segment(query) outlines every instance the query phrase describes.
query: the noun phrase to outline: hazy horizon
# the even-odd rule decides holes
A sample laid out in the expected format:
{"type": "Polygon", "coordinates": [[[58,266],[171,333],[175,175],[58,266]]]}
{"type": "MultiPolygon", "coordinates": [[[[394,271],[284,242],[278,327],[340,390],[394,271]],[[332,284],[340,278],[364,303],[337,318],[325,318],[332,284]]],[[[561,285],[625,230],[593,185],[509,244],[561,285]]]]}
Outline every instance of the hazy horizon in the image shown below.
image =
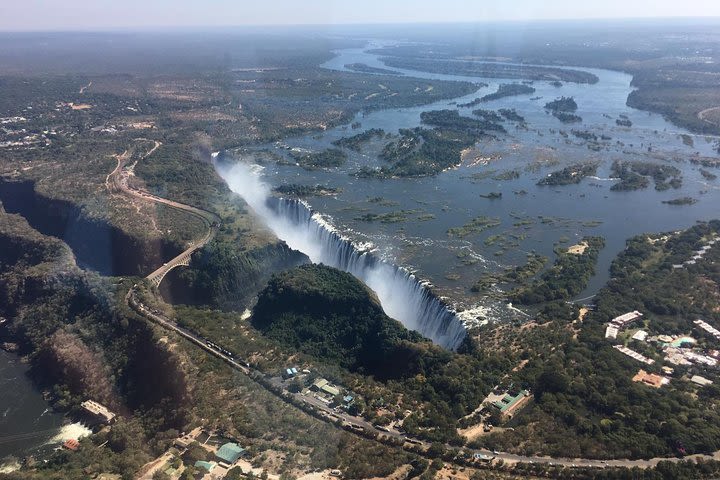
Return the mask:
{"type": "Polygon", "coordinates": [[[720,17],[720,2],[692,0],[679,4],[672,0],[641,0],[630,3],[619,0],[608,0],[601,4],[587,4],[570,0],[556,0],[551,3],[534,0],[510,0],[502,4],[482,5],[463,0],[445,0],[440,4],[431,0],[396,0],[392,2],[369,0],[361,4],[348,4],[330,0],[316,0],[312,2],[299,2],[291,0],[277,0],[261,4],[247,4],[223,0],[214,0],[212,8],[208,8],[207,3],[187,0],[158,0],[151,3],[131,0],[125,2],[68,0],[60,4],[43,0],[37,0],[25,3],[13,2],[0,6],[0,31],[10,32],[65,31],[96,31],[111,30],[242,27],[418,24],[431,23],[440,24],[467,23],[587,20],[698,19],[720,17]]]}

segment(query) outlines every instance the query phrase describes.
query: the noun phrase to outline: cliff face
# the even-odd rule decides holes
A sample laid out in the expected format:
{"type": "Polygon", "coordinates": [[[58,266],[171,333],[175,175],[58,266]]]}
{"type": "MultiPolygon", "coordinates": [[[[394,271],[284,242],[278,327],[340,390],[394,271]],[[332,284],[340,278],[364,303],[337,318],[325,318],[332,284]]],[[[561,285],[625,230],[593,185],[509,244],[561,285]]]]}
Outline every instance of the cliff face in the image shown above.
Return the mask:
{"type": "Polygon", "coordinates": [[[35,381],[52,392],[54,403],[61,408],[71,408],[91,397],[122,413],[133,410],[148,411],[160,405],[165,408],[158,424],[167,428],[184,428],[190,404],[187,377],[178,355],[156,337],[151,326],[126,308],[123,299],[126,285],[78,268],[68,247],[58,239],[40,234],[21,217],[0,212],[0,315],[8,320],[0,329],[0,341],[9,341],[19,344],[21,353],[29,357],[35,381]]]}
{"type": "Polygon", "coordinates": [[[161,285],[161,292],[165,300],[171,303],[198,305],[210,305],[225,310],[241,310],[246,308],[254,296],[266,285],[272,274],[309,262],[305,255],[289,248],[283,241],[244,251],[240,251],[227,244],[213,242],[195,254],[189,268],[176,269],[170,272],[161,285]]]}
{"type": "Polygon", "coordinates": [[[0,198],[7,212],[22,215],[32,227],[43,234],[62,239],[73,250],[79,266],[93,270],[103,275],[124,276],[147,274],[182,251],[182,247],[163,240],[144,239],[135,237],[101,219],[87,217],[79,206],[66,201],[49,198],[37,192],[32,182],[10,182],[0,178],[0,198]]]}

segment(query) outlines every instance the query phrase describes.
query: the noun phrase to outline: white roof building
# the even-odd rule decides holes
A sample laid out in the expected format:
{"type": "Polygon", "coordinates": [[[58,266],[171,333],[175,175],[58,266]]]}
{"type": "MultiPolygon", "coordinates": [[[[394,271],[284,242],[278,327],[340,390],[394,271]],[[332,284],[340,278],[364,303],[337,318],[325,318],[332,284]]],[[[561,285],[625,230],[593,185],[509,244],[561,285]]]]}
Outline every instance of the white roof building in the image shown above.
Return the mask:
{"type": "Polygon", "coordinates": [[[638,330],[631,338],[634,340],[641,341],[645,341],[647,338],[648,334],[646,331],[642,330],[638,330]]]}
{"type": "Polygon", "coordinates": [[[615,317],[610,323],[614,324],[621,328],[626,325],[642,317],[643,315],[642,313],[636,310],[636,311],[629,312],[619,316],[615,317]]]}
{"type": "Polygon", "coordinates": [[[713,383],[712,381],[708,379],[698,375],[695,375],[691,377],[690,381],[697,384],[701,386],[705,386],[709,385],[713,383]]]}
{"type": "Polygon", "coordinates": [[[616,339],[619,332],[618,328],[612,325],[608,325],[606,328],[605,334],[605,338],[612,339],[616,339]]]}

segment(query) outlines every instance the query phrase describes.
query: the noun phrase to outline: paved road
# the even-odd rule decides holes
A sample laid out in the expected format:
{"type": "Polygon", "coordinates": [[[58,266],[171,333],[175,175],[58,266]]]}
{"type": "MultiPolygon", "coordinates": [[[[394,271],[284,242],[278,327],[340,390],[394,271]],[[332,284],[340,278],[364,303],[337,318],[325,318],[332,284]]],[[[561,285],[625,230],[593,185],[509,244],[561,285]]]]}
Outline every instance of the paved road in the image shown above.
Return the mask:
{"type": "MultiPolygon", "coordinates": [[[[172,201],[129,187],[124,169],[127,156],[127,152],[118,156],[118,164],[114,171],[106,178],[109,190],[122,192],[138,198],[164,204],[192,214],[202,219],[208,228],[208,233],[179,255],[146,277],[157,285],[169,270],[179,265],[187,264],[192,253],[210,241],[215,235],[220,219],[215,214],[187,205],[172,201]]],[[[320,413],[323,419],[334,424],[337,420],[341,420],[344,426],[356,433],[374,434],[404,440],[404,447],[419,446],[426,449],[430,447],[430,443],[410,437],[403,433],[374,425],[360,417],[352,416],[342,411],[337,411],[310,393],[292,393],[287,390],[284,381],[279,377],[269,378],[269,383],[274,387],[283,389],[283,395],[307,403],[320,413]]],[[[221,347],[188,330],[181,327],[158,311],[154,311],[137,300],[134,286],[126,296],[126,301],[132,309],[163,328],[176,333],[210,354],[222,360],[232,368],[249,376],[253,379],[266,376],[262,372],[252,369],[248,364],[221,347]]],[[[538,463],[571,467],[593,467],[597,468],[616,467],[635,467],[646,468],[655,466],[661,461],[678,462],[680,458],[656,458],[645,460],[628,460],[622,459],[605,461],[592,459],[562,458],[543,456],[527,456],[481,449],[464,449],[469,455],[480,454],[502,460],[506,463],[538,463]]],[[[712,455],[695,455],[683,459],[695,459],[699,458],[720,460],[720,451],[712,455]]],[[[145,158],[160,145],[157,141],[155,147],[142,158],[145,158]]]]}
{"type": "MultiPolygon", "coordinates": [[[[125,168],[129,157],[127,149],[123,154],[117,156],[117,167],[106,177],[106,186],[109,191],[122,193],[149,202],[160,203],[187,213],[199,219],[207,228],[206,234],[199,240],[191,243],[189,247],[177,256],[148,275],[148,279],[158,286],[169,271],[180,265],[188,265],[192,254],[212,240],[217,232],[217,228],[220,224],[220,217],[214,213],[191,206],[163,198],[141,190],[131,187],[128,182],[129,176],[125,168]]],[[[156,140],[154,146],[139,160],[144,160],[162,145],[156,140]]]]}

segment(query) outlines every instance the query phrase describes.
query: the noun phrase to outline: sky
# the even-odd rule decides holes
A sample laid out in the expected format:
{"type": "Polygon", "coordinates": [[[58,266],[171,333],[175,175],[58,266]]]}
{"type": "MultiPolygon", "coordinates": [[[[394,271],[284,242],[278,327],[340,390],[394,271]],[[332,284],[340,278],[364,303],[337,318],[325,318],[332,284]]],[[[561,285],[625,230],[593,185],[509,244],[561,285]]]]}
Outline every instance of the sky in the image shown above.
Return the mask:
{"type": "Polygon", "coordinates": [[[419,23],[517,21],[563,19],[679,17],[720,17],[720,0],[492,0],[335,0],[57,0],[0,0],[0,31],[67,30],[96,30],[157,27],[328,24],[419,23]]]}

